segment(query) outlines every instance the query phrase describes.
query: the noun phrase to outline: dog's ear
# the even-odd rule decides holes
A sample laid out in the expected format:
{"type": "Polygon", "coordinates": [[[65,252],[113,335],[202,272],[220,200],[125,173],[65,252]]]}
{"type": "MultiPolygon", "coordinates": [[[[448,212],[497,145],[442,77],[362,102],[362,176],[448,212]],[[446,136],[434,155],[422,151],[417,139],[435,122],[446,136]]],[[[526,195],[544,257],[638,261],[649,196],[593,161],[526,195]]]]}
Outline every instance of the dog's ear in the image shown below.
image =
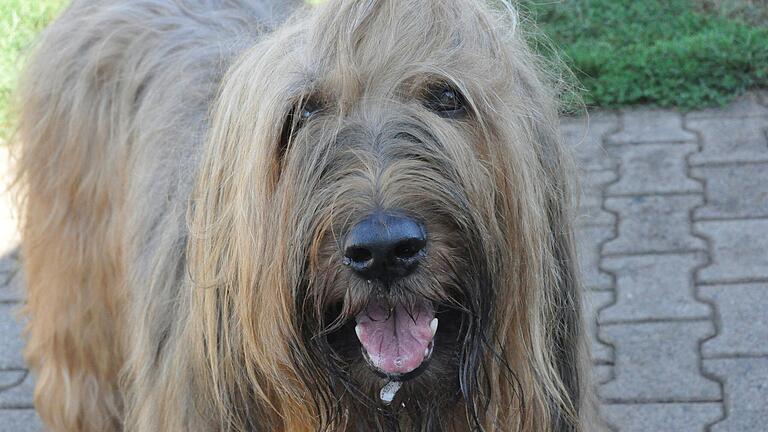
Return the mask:
{"type": "MultiPolygon", "coordinates": [[[[585,349],[580,297],[581,291],[572,222],[573,218],[573,167],[558,135],[556,114],[540,115],[549,108],[540,106],[513,121],[528,122],[522,135],[534,153],[534,159],[523,163],[510,162],[503,183],[507,184],[500,194],[500,220],[504,222],[503,229],[509,238],[506,246],[511,254],[507,262],[507,281],[512,285],[501,289],[497,295],[519,295],[517,314],[526,314],[526,319],[518,320],[518,324],[528,333],[524,338],[530,338],[523,362],[531,368],[524,372],[535,383],[527,389],[538,394],[523,394],[524,398],[547,407],[551,430],[558,432],[578,431],[578,417],[582,401],[585,349]]],[[[505,347],[515,346],[511,340],[502,341],[505,347]]],[[[509,358],[509,364],[520,364],[519,359],[509,358]]],[[[539,95],[530,101],[543,101],[539,95]]],[[[512,331],[508,323],[505,331],[512,331]]],[[[496,303],[507,303],[501,299],[496,303]]]]}
{"type": "MultiPolygon", "coordinates": [[[[203,149],[201,165],[188,216],[190,235],[188,246],[190,276],[195,287],[190,313],[197,318],[191,331],[206,351],[190,354],[199,359],[198,365],[217,393],[210,397],[224,404],[233,417],[233,424],[245,424],[255,409],[267,430],[309,430],[289,422],[310,422],[312,415],[298,415],[285,419],[280,417],[280,410],[305,412],[307,395],[289,386],[301,380],[291,361],[291,341],[298,338],[296,329],[291,326],[294,321],[292,290],[297,272],[286,234],[287,209],[277,195],[287,122],[294,124],[295,76],[284,47],[291,44],[282,40],[268,40],[245,52],[227,73],[211,112],[210,130],[203,149]],[[229,406],[237,401],[243,406],[229,406]]],[[[274,38],[289,37],[279,32],[274,38]]]]}
{"type": "MultiPolygon", "coordinates": [[[[484,105],[496,107],[478,116],[493,136],[498,143],[487,147],[492,166],[504,170],[494,176],[496,219],[507,241],[499,247],[499,255],[505,257],[502,272],[505,286],[499,288],[498,297],[517,296],[515,300],[497,299],[495,304],[507,304],[506,323],[497,320],[496,331],[507,339],[499,341],[503,347],[522,346],[522,353],[507,353],[507,362],[518,368],[522,399],[533,409],[525,411],[539,417],[547,416],[546,429],[558,432],[578,431],[583,396],[586,349],[581,314],[581,294],[572,223],[574,216],[575,166],[559,135],[556,93],[544,76],[538,61],[525,45],[522,34],[500,35],[500,39],[508,38],[504,44],[495,45],[501,50],[497,56],[504,80],[492,78],[495,88],[493,95],[503,99],[503,104],[490,100],[484,105]],[[523,331],[519,336],[512,336],[516,331],[523,331]]],[[[539,419],[528,419],[534,428],[543,426],[539,419]]]]}
{"type": "MultiPolygon", "coordinates": [[[[547,255],[544,266],[546,302],[549,314],[544,331],[550,348],[550,356],[563,392],[562,409],[552,411],[552,430],[558,432],[577,431],[580,412],[585,405],[583,389],[587,386],[584,359],[588,357],[582,318],[582,291],[576,249],[573,223],[576,211],[576,169],[570,153],[565,147],[559,132],[559,120],[553,104],[549,112],[543,110],[540,118],[533,117],[532,133],[538,145],[538,158],[547,187],[543,190],[547,214],[542,241],[547,243],[547,255]]],[[[542,100],[543,95],[537,95],[534,100],[542,100]]]]}
{"type": "MultiPolygon", "coordinates": [[[[572,164],[567,154],[563,150],[557,134],[538,132],[543,145],[542,165],[552,183],[547,194],[548,227],[551,244],[552,274],[547,287],[550,294],[550,307],[553,311],[547,330],[552,349],[552,357],[560,380],[574,410],[579,410],[582,405],[584,370],[587,365],[582,364],[585,354],[586,347],[583,333],[581,288],[572,222],[574,218],[573,197],[573,184],[567,183],[571,180],[572,164]]],[[[553,417],[553,430],[558,432],[576,430],[571,422],[559,415],[553,417]]]]}

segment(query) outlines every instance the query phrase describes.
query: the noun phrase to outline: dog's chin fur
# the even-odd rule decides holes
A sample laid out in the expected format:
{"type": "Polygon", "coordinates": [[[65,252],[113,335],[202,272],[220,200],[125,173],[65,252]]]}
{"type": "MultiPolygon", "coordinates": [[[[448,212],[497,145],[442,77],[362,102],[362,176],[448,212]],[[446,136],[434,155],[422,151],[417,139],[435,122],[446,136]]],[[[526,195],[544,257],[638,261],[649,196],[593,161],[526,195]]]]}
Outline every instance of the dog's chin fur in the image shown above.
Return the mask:
{"type": "Polygon", "coordinates": [[[359,278],[343,266],[336,238],[321,236],[315,240],[320,243],[318,264],[309,266],[307,283],[298,290],[296,326],[303,330],[296,351],[307,350],[311,363],[323,365],[317,370],[319,376],[304,375],[305,382],[318,394],[332,389],[333,401],[322,408],[329,418],[347,417],[350,430],[371,430],[391,428],[394,418],[406,429],[448,430],[449,423],[445,413],[466,411],[461,402],[470,394],[464,394],[460,382],[463,367],[473,372],[481,367],[482,352],[486,349],[487,336],[484,332],[493,307],[487,287],[490,276],[483,271],[488,265],[474,233],[460,230],[445,218],[434,215],[427,222],[430,239],[427,255],[416,271],[408,277],[389,282],[359,278]],[[382,302],[390,307],[401,305],[413,318],[419,305],[428,304],[434,309],[439,325],[432,343],[431,355],[418,368],[403,375],[389,375],[372,366],[366,358],[355,330],[357,316],[365,312],[370,302],[382,302]],[[391,381],[403,382],[392,403],[385,403],[380,400],[380,390],[391,381]]]}
{"type": "Polygon", "coordinates": [[[18,181],[24,216],[22,253],[28,286],[26,358],[37,377],[34,402],[43,420],[56,431],[349,431],[372,430],[575,432],[594,430],[572,229],[571,164],[559,138],[554,86],[544,78],[510,7],[491,8],[484,0],[328,0],[320,7],[299,9],[282,25],[270,0],[119,0],[114,2],[78,0],[45,32],[25,72],[19,92],[18,181]],[[431,357],[408,376],[386,377],[367,363],[355,333],[355,319],[373,300],[405,309],[427,304],[440,320],[431,357]],[[427,252],[412,275],[385,283],[356,277],[344,264],[341,250],[345,235],[361,219],[380,210],[396,210],[426,226],[427,252]],[[403,384],[389,405],[378,394],[393,378],[403,384]]]}

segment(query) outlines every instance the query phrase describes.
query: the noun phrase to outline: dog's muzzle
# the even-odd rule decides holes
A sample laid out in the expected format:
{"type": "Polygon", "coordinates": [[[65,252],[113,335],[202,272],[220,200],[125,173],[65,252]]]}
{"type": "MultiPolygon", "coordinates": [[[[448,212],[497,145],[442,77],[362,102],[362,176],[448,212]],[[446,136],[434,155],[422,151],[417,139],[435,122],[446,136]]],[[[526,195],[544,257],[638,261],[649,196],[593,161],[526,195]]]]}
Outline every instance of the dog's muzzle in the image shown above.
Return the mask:
{"type": "MultiPolygon", "coordinates": [[[[438,322],[432,303],[426,300],[407,307],[397,301],[392,303],[380,298],[370,300],[365,310],[356,316],[355,331],[362,347],[363,357],[376,372],[389,377],[403,377],[415,371],[430,359],[434,345],[433,341],[438,322]]],[[[412,218],[393,212],[376,212],[356,224],[347,235],[344,247],[344,262],[357,276],[366,280],[380,282],[380,286],[389,287],[394,282],[413,273],[426,255],[427,237],[424,226],[412,218]]]]}

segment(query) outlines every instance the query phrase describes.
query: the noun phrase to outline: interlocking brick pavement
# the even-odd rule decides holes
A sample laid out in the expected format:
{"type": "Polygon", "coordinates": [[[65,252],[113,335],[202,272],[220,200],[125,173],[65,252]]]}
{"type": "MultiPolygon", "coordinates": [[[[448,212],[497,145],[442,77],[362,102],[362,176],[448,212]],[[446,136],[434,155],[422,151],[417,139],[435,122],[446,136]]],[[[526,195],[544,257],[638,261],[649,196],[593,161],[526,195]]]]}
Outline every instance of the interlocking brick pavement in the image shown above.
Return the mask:
{"type": "Polygon", "coordinates": [[[615,379],[603,385],[600,389],[599,395],[608,402],[708,402],[720,400],[720,386],[700,373],[699,362],[698,342],[715,334],[713,323],[706,321],[660,321],[649,323],[640,322],[628,324],[608,325],[600,324],[599,335],[615,347],[615,379]]]}
{"type": "Polygon", "coordinates": [[[0,429],[4,432],[38,432],[43,430],[42,424],[33,409],[0,409],[0,429]]]}
{"type": "Polygon", "coordinates": [[[586,137],[587,145],[572,141],[574,148],[586,147],[594,161],[579,158],[583,173],[588,179],[586,206],[579,221],[579,248],[587,290],[593,316],[587,316],[603,417],[611,430],[619,432],[651,431],[680,432],[766,431],[768,412],[768,250],[768,92],[750,93],[727,107],[683,114],[668,110],[641,108],[603,116],[595,134],[574,129],[586,123],[571,119],[565,138],[586,137]],[[605,210],[616,217],[612,227],[607,226],[605,215],[595,209],[605,210]],[[601,152],[594,140],[599,139],[606,152],[601,152]]]}
{"type": "Polygon", "coordinates": [[[696,220],[738,219],[749,218],[768,218],[768,189],[764,187],[768,182],[768,163],[740,163],[724,165],[695,167],[691,169],[691,175],[700,179],[706,179],[707,201],[704,206],[697,208],[694,214],[696,220]]]}
{"type": "Polygon", "coordinates": [[[692,319],[709,317],[711,313],[709,306],[696,300],[694,292],[693,273],[695,268],[706,262],[703,253],[666,254],[661,259],[656,255],[611,256],[603,259],[602,267],[616,276],[616,302],[600,314],[600,323],[605,324],[613,322],[633,321],[672,320],[685,318],[692,319]]]}
{"type": "Polygon", "coordinates": [[[651,143],[655,142],[668,143],[695,141],[696,137],[694,133],[683,128],[681,116],[676,111],[648,108],[643,107],[628,110],[621,112],[619,118],[621,127],[614,134],[607,136],[604,144],[643,143],[651,143]]]}
{"type": "Polygon", "coordinates": [[[697,231],[710,238],[712,264],[708,267],[702,269],[699,274],[699,279],[701,283],[746,282],[756,280],[768,280],[768,225],[768,219],[733,219],[718,221],[709,221],[695,222],[694,227],[697,231]]]}
{"type": "Polygon", "coordinates": [[[717,310],[720,324],[719,334],[702,345],[702,353],[705,358],[737,356],[768,356],[768,313],[765,308],[768,303],[768,283],[755,283],[753,284],[738,284],[707,286],[701,286],[700,291],[701,297],[710,301],[717,310]]]}
{"type": "MultiPolygon", "coordinates": [[[[682,114],[672,110],[642,108],[564,119],[562,129],[581,169],[583,194],[576,233],[586,291],[585,306],[598,392],[601,397],[603,418],[614,432],[755,432],[768,430],[768,256],[768,93],[750,93],[727,107],[682,114]]],[[[28,374],[21,358],[21,327],[11,316],[23,300],[16,262],[11,255],[0,263],[0,431],[40,431],[40,423],[31,407],[32,375],[28,374]]]]}
{"type": "Polygon", "coordinates": [[[23,296],[23,278],[19,270],[18,253],[15,247],[19,240],[15,213],[12,209],[8,192],[9,170],[9,157],[6,147],[0,144],[0,432],[30,432],[42,430],[42,425],[33,408],[32,400],[33,378],[26,368],[21,353],[23,342],[22,332],[23,324],[18,318],[18,311],[22,304],[23,296]]]}
{"type": "Polygon", "coordinates": [[[723,358],[704,361],[704,368],[723,381],[724,385],[725,409],[729,415],[721,422],[713,425],[711,432],[765,432],[768,427],[766,420],[768,416],[768,358],[764,357],[754,358],[723,358]]]}
{"type": "Polygon", "coordinates": [[[702,194],[684,194],[680,195],[643,195],[628,197],[610,197],[605,199],[605,207],[619,215],[618,228],[618,237],[604,245],[603,252],[610,255],[643,254],[655,254],[699,250],[704,250],[706,245],[704,240],[692,234],[690,226],[688,222],[690,211],[703,203],[702,194]]]}
{"type": "Polygon", "coordinates": [[[616,429],[625,432],[701,432],[707,424],[714,422],[721,418],[723,409],[720,403],[649,403],[645,404],[615,404],[607,405],[604,409],[604,417],[609,424],[622,426],[616,429]]]}
{"type": "MultiPolygon", "coordinates": [[[[591,319],[588,323],[588,331],[590,335],[591,351],[592,358],[595,364],[600,365],[609,365],[613,364],[614,355],[612,347],[601,340],[598,335],[599,327],[596,319],[591,319]]],[[[586,316],[591,317],[597,316],[598,312],[603,308],[613,303],[614,294],[609,291],[600,291],[590,290],[585,292],[585,296],[584,300],[586,316]]]]}
{"type": "Polygon", "coordinates": [[[607,195],[646,195],[672,193],[701,192],[701,183],[687,176],[686,169],[686,157],[697,150],[697,146],[691,143],[683,144],[653,143],[645,144],[632,144],[608,147],[609,154],[613,155],[620,163],[620,176],[618,181],[607,188],[607,195]]]}

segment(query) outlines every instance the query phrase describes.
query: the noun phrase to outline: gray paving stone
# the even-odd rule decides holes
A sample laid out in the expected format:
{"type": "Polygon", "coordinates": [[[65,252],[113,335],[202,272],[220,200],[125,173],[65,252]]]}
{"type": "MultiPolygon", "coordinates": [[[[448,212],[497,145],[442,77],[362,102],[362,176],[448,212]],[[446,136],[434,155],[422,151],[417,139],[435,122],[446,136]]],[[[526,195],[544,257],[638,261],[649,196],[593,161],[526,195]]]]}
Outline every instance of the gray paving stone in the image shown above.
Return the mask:
{"type": "Polygon", "coordinates": [[[14,386],[20,384],[27,374],[27,370],[0,370],[0,392],[14,386]]]}
{"type": "Polygon", "coordinates": [[[718,401],[721,397],[719,384],[701,375],[698,368],[698,341],[715,333],[711,322],[668,322],[613,325],[600,325],[600,337],[614,346],[615,354],[614,372],[616,378],[601,387],[600,396],[610,402],[667,402],[718,401]]]}
{"type": "Polygon", "coordinates": [[[611,113],[590,114],[589,120],[582,118],[569,118],[562,121],[561,129],[565,142],[571,146],[579,167],[584,170],[600,170],[611,169],[616,166],[616,161],[611,159],[603,147],[603,137],[619,128],[618,116],[611,113]]]}
{"type": "Polygon", "coordinates": [[[694,268],[706,262],[706,256],[702,253],[690,253],[686,254],[607,257],[602,262],[603,268],[613,273],[616,277],[616,303],[600,312],[599,323],[605,323],[638,320],[653,320],[709,317],[711,313],[709,306],[696,300],[694,296],[693,274],[694,268]]]}
{"type": "Polygon", "coordinates": [[[702,239],[695,237],[690,233],[689,220],[689,213],[691,209],[701,204],[703,199],[700,195],[692,194],[685,195],[618,197],[608,198],[605,203],[608,210],[619,212],[619,234],[617,238],[606,243],[602,252],[606,254],[630,254],[660,252],[671,252],[697,250],[705,250],[706,244],[702,239]]]}
{"type": "Polygon", "coordinates": [[[768,116],[768,107],[760,103],[760,95],[756,92],[750,92],[740,97],[736,100],[725,107],[711,108],[691,112],[686,115],[686,119],[700,119],[723,118],[734,118],[753,117],[768,116]]]}
{"type": "Polygon", "coordinates": [[[768,358],[742,358],[738,359],[721,359],[705,360],[704,368],[724,381],[725,401],[727,417],[722,421],[712,426],[711,432],[765,432],[767,428],[766,421],[768,417],[768,358]]]}
{"type": "Polygon", "coordinates": [[[34,381],[31,373],[26,373],[23,381],[19,384],[10,388],[0,392],[0,408],[33,408],[33,403],[34,381]]]}
{"type": "Polygon", "coordinates": [[[687,121],[687,125],[691,130],[700,131],[702,143],[702,151],[691,156],[689,162],[694,165],[712,163],[735,162],[759,162],[768,161],[768,137],[765,132],[768,127],[768,118],[759,117],[751,118],[718,118],[687,121]]]}
{"type": "Polygon", "coordinates": [[[632,144],[628,145],[614,146],[608,148],[609,154],[620,160],[619,169],[620,177],[619,181],[607,187],[607,195],[645,194],[679,192],[700,192],[702,188],[700,183],[687,176],[686,156],[697,151],[698,147],[694,144],[632,144]]]}
{"type": "Polygon", "coordinates": [[[593,361],[597,363],[613,363],[612,347],[601,342],[597,338],[597,313],[599,309],[611,303],[614,295],[612,291],[586,291],[584,301],[585,316],[587,321],[589,336],[591,344],[591,353],[593,361]]]}
{"type": "Polygon", "coordinates": [[[705,342],[702,347],[704,357],[731,355],[768,355],[768,283],[744,284],[713,286],[703,286],[698,289],[701,297],[713,301],[720,317],[720,327],[719,334],[714,338],[705,342]]]}
{"type": "Polygon", "coordinates": [[[0,257],[0,273],[5,273],[11,271],[15,271],[19,264],[19,252],[18,248],[14,248],[13,250],[0,257]]]}
{"type": "Polygon", "coordinates": [[[613,366],[606,364],[598,364],[593,366],[593,382],[597,385],[603,384],[609,381],[614,378],[613,371],[613,366]]]}
{"type": "Polygon", "coordinates": [[[10,273],[0,273],[0,303],[13,303],[22,302],[24,295],[23,291],[24,287],[23,277],[21,272],[14,272],[10,273]]]}
{"type": "Polygon", "coordinates": [[[698,138],[692,133],[683,129],[682,116],[675,111],[646,108],[637,108],[621,112],[623,126],[620,131],[607,137],[607,144],[651,142],[675,142],[694,141],[698,138]]]}
{"type": "Polygon", "coordinates": [[[759,90],[757,90],[754,92],[757,96],[759,103],[760,103],[764,106],[768,107],[768,91],[763,89],[759,90]]]}
{"type": "Polygon", "coordinates": [[[0,335],[2,335],[2,343],[0,343],[0,370],[5,369],[17,369],[24,368],[24,363],[21,355],[23,344],[21,334],[22,326],[15,317],[16,306],[9,304],[0,304],[0,335]]]}
{"type": "Polygon", "coordinates": [[[21,301],[23,297],[22,291],[23,283],[16,251],[15,251],[0,258],[0,302],[14,302],[21,301]]]}
{"type": "Polygon", "coordinates": [[[768,163],[756,163],[754,164],[740,164],[696,167],[691,170],[691,175],[705,180],[707,203],[694,211],[694,219],[768,217],[768,163]]]}
{"type": "Polygon", "coordinates": [[[599,171],[588,171],[580,174],[582,191],[579,210],[576,222],[577,226],[590,226],[613,225],[615,217],[610,213],[602,209],[603,193],[606,185],[616,179],[616,172],[608,170],[603,170],[599,171]]]}
{"type": "Polygon", "coordinates": [[[745,282],[768,279],[768,219],[751,220],[711,221],[698,222],[694,224],[695,229],[711,239],[712,257],[713,261],[710,266],[704,268],[698,273],[699,282],[712,283],[745,282]]]}
{"type": "Polygon", "coordinates": [[[619,432],[702,432],[707,424],[711,423],[721,418],[723,410],[721,403],[675,403],[671,404],[611,404],[603,406],[602,413],[607,422],[619,432]]]}
{"type": "Polygon", "coordinates": [[[0,431],[7,432],[38,432],[44,430],[42,423],[36,413],[33,409],[0,409],[0,431]]]}
{"type": "Polygon", "coordinates": [[[577,228],[576,235],[577,245],[583,282],[586,289],[599,290],[611,289],[612,285],[612,280],[609,274],[603,272],[599,269],[600,255],[600,247],[603,242],[613,237],[613,226],[590,226],[577,228]]]}

